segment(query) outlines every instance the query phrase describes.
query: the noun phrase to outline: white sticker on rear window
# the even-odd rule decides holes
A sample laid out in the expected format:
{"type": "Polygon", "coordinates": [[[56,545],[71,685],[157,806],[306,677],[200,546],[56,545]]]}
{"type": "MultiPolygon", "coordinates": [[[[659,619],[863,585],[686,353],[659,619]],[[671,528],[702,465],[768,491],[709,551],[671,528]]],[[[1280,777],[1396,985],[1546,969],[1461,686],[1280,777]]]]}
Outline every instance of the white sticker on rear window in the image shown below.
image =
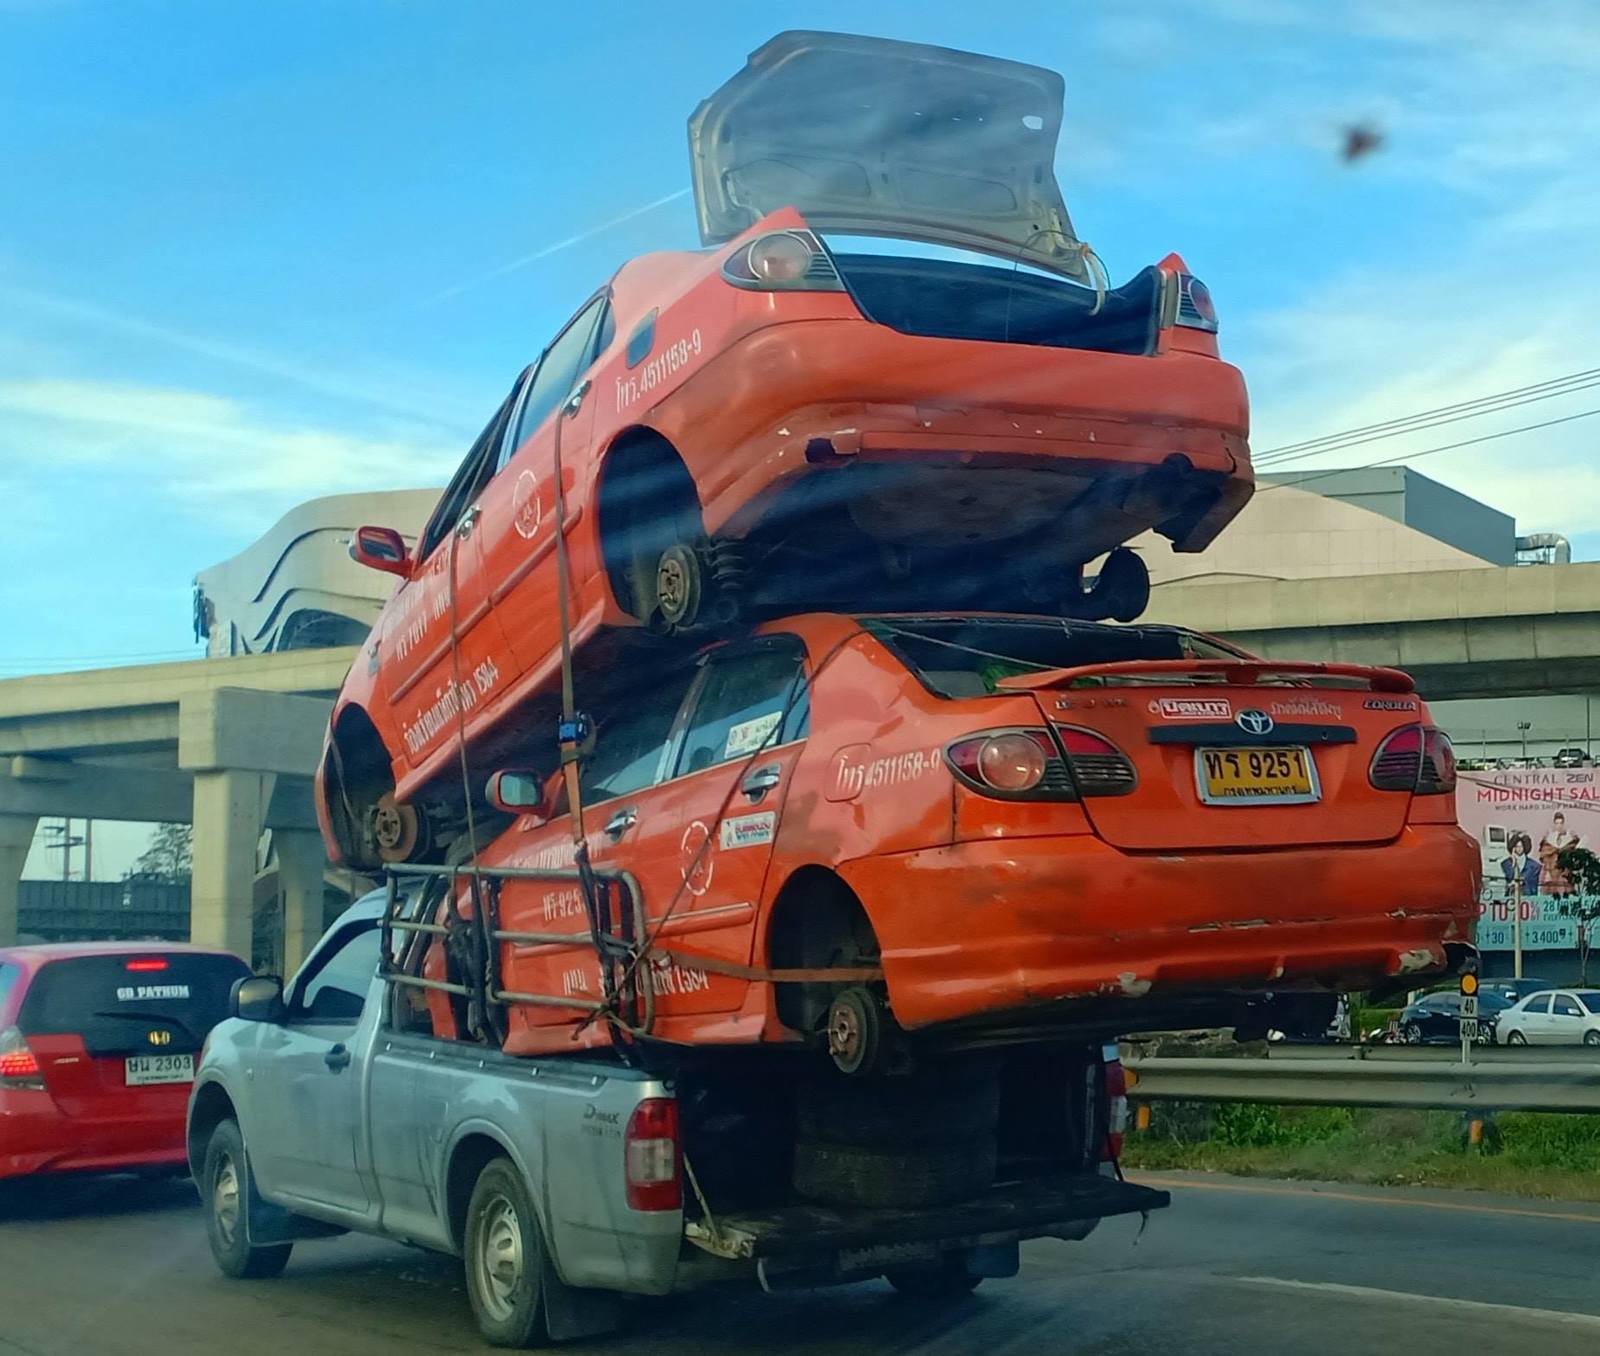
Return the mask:
{"type": "Polygon", "coordinates": [[[728,758],[751,752],[761,747],[778,725],[782,716],[782,712],[774,712],[732,726],[728,732],[723,757],[728,758]]]}
{"type": "Polygon", "coordinates": [[[187,984],[166,984],[119,987],[116,991],[117,1000],[126,1002],[159,999],[189,999],[191,990],[187,984]]]}

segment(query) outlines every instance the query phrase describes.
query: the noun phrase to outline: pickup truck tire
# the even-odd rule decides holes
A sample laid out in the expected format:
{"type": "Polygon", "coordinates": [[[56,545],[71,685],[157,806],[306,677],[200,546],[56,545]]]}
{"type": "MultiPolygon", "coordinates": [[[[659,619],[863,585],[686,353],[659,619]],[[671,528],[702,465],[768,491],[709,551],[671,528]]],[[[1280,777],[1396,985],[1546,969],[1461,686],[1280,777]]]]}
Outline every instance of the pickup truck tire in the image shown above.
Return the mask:
{"type": "Polygon", "coordinates": [[[867,1147],[902,1147],[953,1144],[994,1133],[999,1117],[999,1065],[988,1063],[929,1070],[914,1077],[870,1080],[821,1078],[801,1088],[797,1102],[797,1127],[800,1138],[834,1144],[867,1147]]]}
{"type": "Polygon", "coordinates": [[[507,1157],[496,1157],[480,1170],[468,1205],[463,1240],[464,1269],[469,1298],[482,1337],[493,1346],[525,1349],[546,1336],[542,1300],[544,1249],[538,1221],[521,1174],[507,1157]]]}
{"type": "Polygon", "coordinates": [[[200,1184],[205,1203],[208,1241],[215,1261],[223,1274],[236,1279],[270,1278],[281,1274],[289,1259],[293,1244],[251,1246],[247,1234],[248,1203],[255,1189],[242,1134],[235,1119],[222,1119],[215,1129],[207,1146],[200,1184]]]}
{"type": "Polygon", "coordinates": [[[885,1208],[916,1208],[953,1202],[975,1196],[994,1184],[997,1158],[996,1136],[990,1134],[949,1145],[896,1148],[835,1144],[803,1139],[796,1141],[792,1187],[800,1197],[821,1204],[848,1207],[885,1208]]]}

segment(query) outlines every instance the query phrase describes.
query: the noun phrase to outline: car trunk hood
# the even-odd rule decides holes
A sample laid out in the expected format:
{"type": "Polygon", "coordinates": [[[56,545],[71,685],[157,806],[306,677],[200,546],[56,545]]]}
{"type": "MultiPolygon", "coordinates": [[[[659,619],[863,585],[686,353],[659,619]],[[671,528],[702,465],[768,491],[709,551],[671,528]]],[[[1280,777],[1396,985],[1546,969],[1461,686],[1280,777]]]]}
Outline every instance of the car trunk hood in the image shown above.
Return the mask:
{"type": "Polygon", "coordinates": [[[1404,830],[1413,793],[1376,789],[1368,776],[1374,754],[1387,734],[1426,719],[1408,677],[1397,671],[1348,665],[1241,661],[1132,661],[1007,679],[1001,686],[1033,690],[1043,716],[1062,734],[1071,728],[1100,737],[1132,763],[1135,781],[1123,794],[1084,795],[1082,808],[1099,838],[1130,851],[1199,851],[1388,842],[1404,830]],[[1296,792],[1286,760],[1303,758],[1306,787],[1296,792]]]}
{"type": "Polygon", "coordinates": [[[1059,74],[1039,67],[921,44],[815,31],[779,33],[750,56],[746,66],[696,109],[689,122],[691,165],[702,242],[711,245],[729,241],[775,209],[793,206],[818,230],[903,238],[982,251],[1081,280],[1085,267],[1053,170],[1065,87],[1059,74]]]}

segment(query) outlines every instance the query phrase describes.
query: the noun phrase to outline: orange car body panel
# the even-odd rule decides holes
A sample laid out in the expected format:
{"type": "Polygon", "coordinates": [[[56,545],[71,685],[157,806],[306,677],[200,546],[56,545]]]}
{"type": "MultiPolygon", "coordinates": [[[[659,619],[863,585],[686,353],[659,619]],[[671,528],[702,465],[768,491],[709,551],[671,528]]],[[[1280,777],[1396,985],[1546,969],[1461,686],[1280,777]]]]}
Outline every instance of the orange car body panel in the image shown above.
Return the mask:
{"type": "MultiPolygon", "coordinates": [[[[645,255],[623,266],[607,288],[615,332],[587,372],[588,393],[573,419],[545,419],[480,493],[478,522],[464,539],[453,533],[401,582],[348,675],[335,705],[334,726],[355,708],[367,714],[390,755],[397,797],[406,801],[452,765],[459,729],[471,740],[553,685],[559,666],[554,470],[558,422],[572,575],[572,632],[579,646],[603,626],[632,624],[610,590],[595,509],[606,458],[619,441],[649,429],[676,446],[695,481],[708,531],[738,534],[793,477],[830,473],[806,458],[811,443],[828,439],[840,458],[1034,464],[1070,460],[1085,469],[1154,466],[1180,452],[1198,469],[1226,476],[1220,501],[1197,531],[1202,542],[1233,516],[1252,493],[1246,392],[1239,371],[1218,358],[1214,334],[1160,329],[1154,353],[1136,355],[911,335],[866,319],[846,292],[746,292],[721,278],[721,264],[757,234],[805,225],[790,208],[770,215],[738,241],[710,252],[645,255]],[[654,313],[654,340],[649,357],[628,366],[627,340],[654,313]]],[[[318,778],[318,810],[331,854],[340,855],[324,801],[326,776],[318,778]]],[[[1182,261],[1169,255],[1162,268],[1182,270],[1182,261]]]]}
{"type": "MultiPolygon", "coordinates": [[[[751,760],[740,757],[624,798],[635,819],[620,835],[605,830],[619,802],[593,807],[586,824],[593,863],[636,875],[657,953],[648,965],[656,996],[655,1036],[699,1045],[797,1039],[775,1017],[773,984],[695,965],[696,957],[763,968],[778,893],[801,868],[826,868],[854,889],[878,936],[891,1010],[905,1028],[1006,1019],[1074,999],[1208,991],[1368,986],[1383,978],[1442,968],[1446,943],[1470,943],[1479,868],[1477,846],[1454,824],[1453,797],[1375,790],[1366,777],[1375,746],[1392,729],[1429,720],[1424,705],[1378,670],[1379,688],[1157,686],[1126,688],[1047,685],[963,700],[933,695],[887,646],[849,618],[818,613],[761,627],[803,641],[810,684],[809,733],[755,756],[782,769],[778,788],[753,805],[739,788],[751,760]],[[1213,805],[1196,800],[1193,747],[1159,741],[1190,717],[1158,714],[1200,690],[1210,702],[1253,702],[1356,731],[1356,742],[1313,748],[1323,799],[1309,805],[1213,805]],[[1129,796],[1043,801],[997,800],[961,784],[943,755],[951,741],[991,728],[1043,726],[1050,719],[1102,732],[1135,762],[1140,786],[1129,796]]],[[[502,894],[501,927],[525,931],[572,931],[572,943],[505,947],[501,963],[507,990],[594,1000],[601,984],[580,901],[572,886],[511,880],[502,894]]],[[[559,1006],[513,1006],[508,1051],[531,1054],[608,1044],[610,1029],[559,1006]]],[[[561,867],[572,863],[571,820],[525,817],[481,852],[480,864],[561,867]]]]}

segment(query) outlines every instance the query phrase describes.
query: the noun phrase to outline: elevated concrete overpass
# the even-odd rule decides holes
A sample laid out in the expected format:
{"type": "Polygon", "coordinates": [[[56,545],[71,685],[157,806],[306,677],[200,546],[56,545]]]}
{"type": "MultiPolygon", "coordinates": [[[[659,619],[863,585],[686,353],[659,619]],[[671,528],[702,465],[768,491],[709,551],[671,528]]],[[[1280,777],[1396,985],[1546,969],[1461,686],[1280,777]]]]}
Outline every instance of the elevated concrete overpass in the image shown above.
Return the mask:
{"type": "Polygon", "coordinates": [[[1600,688],[1600,562],[1557,566],[1484,567],[1414,573],[1289,580],[1234,580],[1212,583],[1173,583],[1155,588],[1146,618],[1212,632],[1274,659],[1321,659],[1395,666],[1411,672],[1424,695],[1432,700],[1562,694],[1600,688]]]}
{"type": "Polygon", "coordinates": [[[193,823],[194,831],[191,937],[250,957],[259,841],[270,828],[284,903],[284,960],[292,965],[321,933],[325,859],[313,812],[310,786],[333,696],[357,650],[348,647],[263,654],[0,680],[0,944],[16,936],[17,884],[40,816],[193,823]]]}

